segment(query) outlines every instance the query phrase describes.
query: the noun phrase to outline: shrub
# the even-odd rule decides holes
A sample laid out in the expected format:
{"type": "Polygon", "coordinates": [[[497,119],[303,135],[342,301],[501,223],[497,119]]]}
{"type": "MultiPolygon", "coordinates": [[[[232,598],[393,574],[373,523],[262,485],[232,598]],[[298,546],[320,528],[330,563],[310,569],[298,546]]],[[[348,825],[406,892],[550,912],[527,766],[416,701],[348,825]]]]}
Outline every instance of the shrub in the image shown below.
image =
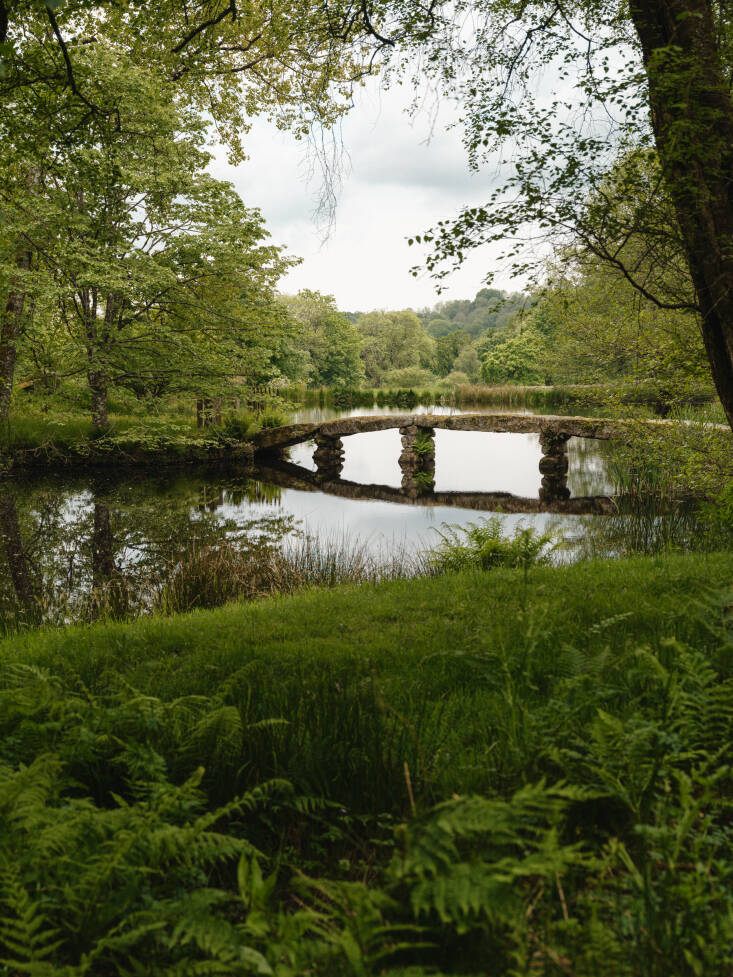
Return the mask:
{"type": "Polygon", "coordinates": [[[463,372],[454,370],[452,371],[445,377],[444,382],[448,387],[456,387],[469,385],[471,382],[467,374],[463,372]]]}
{"type": "Polygon", "coordinates": [[[482,519],[480,523],[470,523],[465,526],[443,524],[442,530],[435,530],[442,541],[428,555],[428,563],[437,573],[473,569],[487,570],[498,567],[520,568],[527,570],[530,566],[549,562],[550,553],[558,546],[558,539],[552,532],[540,533],[530,527],[517,526],[512,537],[504,536],[500,518],[495,517],[488,519],[482,519]]]}
{"type": "Polygon", "coordinates": [[[431,371],[418,366],[411,366],[388,371],[383,378],[383,383],[391,386],[404,387],[415,387],[419,386],[423,387],[437,383],[438,379],[431,371]]]}
{"type": "Polygon", "coordinates": [[[247,435],[256,427],[257,421],[252,415],[244,413],[238,413],[226,418],[218,432],[221,437],[240,441],[245,439],[247,435]]]}
{"type": "Polygon", "coordinates": [[[288,420],[287,416],[283,413],[275,410],[267,410],[260,415],[259,420],[259,424],[261,428],[266,429],[276,428],[285,425],[288,420]]]}

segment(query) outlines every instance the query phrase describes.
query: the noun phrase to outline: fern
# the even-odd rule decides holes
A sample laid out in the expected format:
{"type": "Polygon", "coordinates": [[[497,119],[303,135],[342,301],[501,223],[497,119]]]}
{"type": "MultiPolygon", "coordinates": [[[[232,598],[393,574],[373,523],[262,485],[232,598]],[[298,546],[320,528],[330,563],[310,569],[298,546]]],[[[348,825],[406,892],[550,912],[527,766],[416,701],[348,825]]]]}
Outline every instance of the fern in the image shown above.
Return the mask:
{"type": "Polygon", "coordinates": [[[18,866],[11,861],[6,852],[0,862],[0,963],[17,968],[26,972],[33,966],[47,962],[63,943],[59,930],[51,926],[40,902],[32,897],[24,885],[18,866]]]}
{"type": "Polygon", "coordinates": [[[518,567],[526,570],[532,565],[548,562],[550,554],[560,544],[554,532],[539,533],[531,527],[516,526],[512,537],[504,536],[502,521],[498,516],[476,523],[469,523],[464,526],[443,524],[442,530],[436,530],[440,540],[439,544],[427,553],[428,563],[437,572],[459,571],[472,568],[487,570],[497,567],[518,567]]]}

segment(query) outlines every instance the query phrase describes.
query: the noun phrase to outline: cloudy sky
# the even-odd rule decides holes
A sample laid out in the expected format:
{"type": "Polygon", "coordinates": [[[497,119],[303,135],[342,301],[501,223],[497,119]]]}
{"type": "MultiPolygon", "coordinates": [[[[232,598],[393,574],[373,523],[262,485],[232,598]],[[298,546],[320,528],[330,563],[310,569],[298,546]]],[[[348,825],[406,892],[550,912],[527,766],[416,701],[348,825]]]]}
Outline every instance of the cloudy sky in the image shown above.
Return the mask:
{"type": "MultiPolygon", "coordinates": [[[[429,307],[440,299],[473,298],[489,268],[497,269],[496,253],[478,251],[456,272],[443,282],[444,292],[438,297],[434,283],[425,272],[415,279],[409,269],[421,260],[421,250],[407,245],[407,238],[426,229],[440,219],[453,217],[463,205],[484,203],[490,193],[492,172],[470,173],[458,130],[446,128],[456,114],[450,103],[441,104],[431,137],[431,113],[427,108],[413,121],[403,112],[409,94],[399,89],[383,92],[375,85],[360,92],[356,106],[343,123],[342,137],[349,164],[339,196],[334,228],[324,243],[323,228],[312,219],[319,186],[318,175],[308,181],[308,162],[303,144],[262,121],[257,121],[245,144],[250,158],[238,167],[230,167],[221,151],[212,166],[215,175],[232,181],[247,205],[260,207],[275,242],[282,244],[304,261],[281,282],[285,293],[308,288],[335,295],[340,308],[346,311],[429,307]]],[[[506,275],[498,274],[494,284],[507,289],[522,287],[506,275]]]]}

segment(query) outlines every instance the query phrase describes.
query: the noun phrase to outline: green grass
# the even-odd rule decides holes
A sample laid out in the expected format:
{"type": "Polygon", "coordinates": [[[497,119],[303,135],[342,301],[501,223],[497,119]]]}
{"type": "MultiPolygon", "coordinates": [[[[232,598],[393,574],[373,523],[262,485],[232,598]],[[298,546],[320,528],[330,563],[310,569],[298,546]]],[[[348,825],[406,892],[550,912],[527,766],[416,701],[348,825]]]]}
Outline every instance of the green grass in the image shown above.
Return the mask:
{"type": "Polygon", "coordinates": [[[733,973],[732,747],[733,739],[733,658],[729,619],[733,553],[661,556],[514,571],[504,569],[321,590],[166,618],[29,633],[0,642],[0,973],[68,974],[276,973],[278,977],[425,977],[439,975],[678,977],[733,973]]]}
{"type": "MultiPolygon", "coordinates": [[[[187,615],[30,634],[0,644],[0,658],[36,663],[101,695],[117,679],[167,700],[188,695],[213,695],[226,683],[228,701],[238,709],[245,725],[277,717],[289,725],[254,736],[225,770],[209,769],[208,782],[220,801],[227,791],[245,788],[269,776],[286,777],[304,791],[321,794],[363,810],[402,812],[407,802],[402,766],[407,759],[431,800],[456,792],[507,789],[519,779],[561,774],[540,749],[550,700],[563,726],[561,704],[571,692],[564,682],[574,669],[591,675],[608,654],[618,658],[637,645],[659,649],[670,638],[710,649],[717,639],[699,605],[702,595],[728,587],[733,574],[733,554],[661,557],[530,570],[525,584],[521,573],[506,570],[313,591],[187,615]]],[[[597,705],[614,696],[599,693],[599,700],[589,699],[583,721],[589,721],[597,705]]]]}

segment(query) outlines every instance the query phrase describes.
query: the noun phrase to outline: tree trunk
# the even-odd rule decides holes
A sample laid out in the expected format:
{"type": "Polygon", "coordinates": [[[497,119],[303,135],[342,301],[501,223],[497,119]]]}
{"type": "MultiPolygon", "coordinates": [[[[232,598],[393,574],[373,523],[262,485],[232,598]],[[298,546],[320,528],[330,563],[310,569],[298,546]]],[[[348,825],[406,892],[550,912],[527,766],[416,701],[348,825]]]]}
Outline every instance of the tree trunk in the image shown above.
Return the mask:
{"type": "Polygon", "coordinates": [[[108,412],[108,385],[107,378],[104,372],[100,370],[89,370],[88,375],[88,380],[91,396],[92,422],[95,428],[100,432],[106,431],[109,427],[108,412]]]}
{"type": "Polygon", "coordinates": [[[640,41],[648,83],[651,115],[657,150],[683,236],[691,274],[702,316],[702,334],[716,387],[729,422],[733,429],[733,107],[718,47],[713,12],[708,0],[630,0],[630,13],[640,41]]]}
{"type": "Polygon", "coordinates": [[[112,532],[109,507],[105,504],[94,501],[94,524],[92,542],[92,561],[93,583],[94,590],[103,588],[117,572],[114,556],[115,546],[114,537],[112,532]]]}
{"type": "Polygon", "coordinates": [[[8,563],[17,601],[23,615],[28,619],[35,620],[38,615],[38,604],[20,531],[15,500],[8,491],[0,491],[0,536],[8,563]]]}
{"type": "MultiPolygon", "coordinates": [[[[19,287],[9,293],[0,324],[0,426],[5,426],[8,422],[15,368],[17,339],[22,326],[26,295],[19,281],[19,287]]],[[[31,262],[31,253],[27,251],[18,254],[16,265],[20,272],[28,272],[31,262]]]]}

